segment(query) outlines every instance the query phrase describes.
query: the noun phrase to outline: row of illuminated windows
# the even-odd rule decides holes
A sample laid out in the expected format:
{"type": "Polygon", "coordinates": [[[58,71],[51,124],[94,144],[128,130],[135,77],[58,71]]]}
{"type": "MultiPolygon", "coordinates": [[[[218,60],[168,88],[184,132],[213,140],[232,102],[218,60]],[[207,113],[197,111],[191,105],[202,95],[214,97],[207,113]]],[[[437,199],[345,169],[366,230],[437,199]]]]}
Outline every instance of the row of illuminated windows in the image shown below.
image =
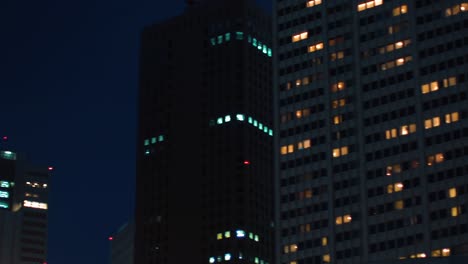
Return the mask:
{"type": "Polygon", "coordinates": [[[448,124],[452,123],[457,122],[460,120],[460,116],[459,112],[454,112],[452,113],[447,114],[443,117],[440,117],[438,116],[427,119],[424,122],[425,129],[429,129],[433,128],[438,127],[441,125],[441,119],[444,118],[445,123],[448,124]]]}
{"type": "Polygon", "coordinates": [[[380,69],[383,71],[391,69],[395,67],[402,66],[412,60],[412,56],[405,56],[407,57],[398,58],[398,59],[386,62],[380,65],[380,69]]]}
{"type": "Polygon", "coordinates": [[[405,136],[416,132],[416,124],[408,124],[410,125],[405,125],[401,126],[398,128],[394,128],[387,130],[386,129],[385,135],[386,139],[390,139],[395,138],[399,136],[405,136]]]}
{"type": "Polygon", "coordinates": [[[234,115],[227,115],[223,117],[219,117],[214,120],[210,120],[209,125],[212,126],[216,125],[220,125],[231,122],[232,121],[242,122],[246,122],[257,128],[270,136],[273,136],[273,130],[265,125],[261,123],[257,120],[250,116],[247,117],[246,115],[242,114],[236,114],[234,115]]]}
{"type": "Polygon", "coordinates": [[[292,144],[281,146],[280,151],[281,154],[283,155],[292,153],[296,151],[297,150],[307,149],[311,147],[311,141],[310,139],[306,139],[298,142],[296,144],[292,144]]]}
{"type": "Polygon", "coordinates": [[[309,116],[313,113],[316,113],[324,111],[324,107],[325,108],[323,104],[316,104],[312,106],[311,107],[297,110],[293,112],[289,112],[283,113],[280,115],[280,119],[281,123],[285,123],[292,120],[297,119],[301,119],[309,116]]]}
{"type": "Polygon", "coordinates": [[[374,7],[382,5],[384,1],[382,0],[370,0],[372,1],[363,2],[365,3],[358,4],[357,9],[360,12],[369,9],[374,8],[374,7]]]}
{"type": "Polygon", "coordinates": [[[449,77],[444,79],[440,81],[435,81],[425,84],[421,85],[421,92],[424,94],[437,91],[439,90],[441,86],[445,88],[452,87],[450,86],[455,86],[457,83],[457,79],[454,75],[453,77],[449,77]]]}
{"type": "Polygon", "coordinates": [[[24,200],[23,206],[25,207],[38,209],[47,210],[48,208],[48,204],[46,203],[38,202],[36,201],[24,200]]]}
{"type": "Polygon", "coordinates": [[[251,232],[247,232],[243,230],[237,230],[231,233],[231,231],[227,231],[219,233],[218,232],[216,236],[217,240],[228,239],[232,237],[241,238],[248,238],[257,242],[259,241],[259,236],[251,232]]]}
{"type": "MultiPolygon", "coordinates": [[[[272,57],[272,49],[262,42],[256,38],[249,35],[247,37],[248,44],[249,43],[255,48],[256,48],[269,57],[272,57]]],[[[222,34],[212,38],[210,40],[211,45],[213,46],[221,44],[224,42],[228,42],[232,39],[231,37],[231,33],[227,32],[229,33],[222,34]]],[[[235,32],[235,39],[238,40],[243,40],[245,39],[244,34],[244,32],[235,32]]]]}
{"type": "Polygon", "coordinates": [[[144,146],[149,146],[151,144],[155,144],[159,142],[163,142],[164,140],[164,136],[162,135],[160,135],[155,137],[149,138],[144,140],[144,146]]]}
{"type": "Polygon", "coordinates": [[[438,153],[436,154],[430,155],[426,157],[426,162],[427,166],[431,166],[437,163],[441,163],[444,162],[444,153],[438,153]]]}
{"type": "Polygon", "coordinates": [[[220,263],[226,261],[235,261],[236,258],[240,260],[246,260],[251,261],[256,264],[268,264],[268,262],[259,258],[260,257],[247,257],[242,253],[235,254],[229,253],[225,253],[224,255],[215,257],[210,257],[208,261],[210,262],[208,263],[220,263]]]}
{"type": "Polygon", "coordinates": [[[446,16],[450,16],[459,14],[459,13],[468,11],[468,3],[462,3],[446,9],[445,14],[446,16]]]}
{"type": "Polygon", "coordinates": [[[33,188],[42,188],[44,189],[48,187],[49,186],[45,183],[43,183],[33,182],[28,181],[27,180],[26,185],[33,188]]]}
{"type": "Polygon", "coordinates": [[[301,78],[293,80],[281,85],[280,88],[281,91],[290,90],[295,87],[298,87],[309,84],[310,83],[317,80],[321,80],[325,78],[325,76],[322,72],[318,72],[311,75],[301,78]]]}
{"type": "Polygon", "coordinates": [[[393,16],[398,16],[408,13],[408,7],[405,3],[404,5],[399,6],[393,9],[392,12],[393,16]]]}
{"type": "Polygon", "coordinates": [[[411,44],[411,40],[409,39],[405,39],[407,40],[403,40],[395,42],[390,43],[380,47],[367,50],[361,52],[361,55],[363,58],[371,56],[378,54],[383,54],[395,51],[396,50],[401,49],[410,45],[411,44]]]}

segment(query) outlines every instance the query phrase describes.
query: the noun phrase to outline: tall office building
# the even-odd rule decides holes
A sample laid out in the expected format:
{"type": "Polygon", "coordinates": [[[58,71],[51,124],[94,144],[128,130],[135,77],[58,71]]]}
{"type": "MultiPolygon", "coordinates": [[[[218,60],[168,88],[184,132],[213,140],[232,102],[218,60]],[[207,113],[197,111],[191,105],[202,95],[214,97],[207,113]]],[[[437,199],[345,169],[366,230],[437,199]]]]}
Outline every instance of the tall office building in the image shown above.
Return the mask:
{"type": "Polygon", "coordinates": [[[133,221],[127,223],[122,226],[114,233],[109,237],[110,245],[110,264],[134,264],[134,244],[135,230],[135,226],[133,221]]]}
{"type": "Polygon", "coordinates": [[[48,202],[49,188],[49,181],[51,168],[33,166],[20,154],[11,151],[1,150],[0,153],[0,263],[5,264],[17,264],[46,263],[47,259],[48,202]]]}
{"type": "Polygon", "coordinates": [[[467,74],[468,52],[468,2],[449,0],[276,0],[275,5],[275,88],[277,92],[277,107],[279,143],[277,150],[278,186],[280,190],[279,209],[280,263],[294,264],[317,263],[365,263],[372,261],[432,257],[466,254],[468,247],[468,165],[467,74]]]}
{"type": "Polygon", "coordinates": [[[272,87],[271,19],[250,0],[209,0],[205,1],[190,1],[184,13],[172,19],[146,28],[142,36],[141,67],[139,105],[139,129],[137,155],[137,189],[135,263],[177,264],[182,263],[272,263],[273,223],[273,172],[272,87]]]}

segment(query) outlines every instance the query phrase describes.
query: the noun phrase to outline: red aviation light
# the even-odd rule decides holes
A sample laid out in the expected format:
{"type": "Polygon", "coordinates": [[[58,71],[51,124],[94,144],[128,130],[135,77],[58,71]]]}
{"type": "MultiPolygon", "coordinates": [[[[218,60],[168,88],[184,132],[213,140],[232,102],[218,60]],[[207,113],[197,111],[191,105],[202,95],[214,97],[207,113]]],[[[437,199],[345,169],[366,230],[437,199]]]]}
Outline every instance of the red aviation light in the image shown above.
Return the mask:
{"type": "Polygon", "coordinates": [[[54,169],[54,167],[50,166],[48,168],[49,171],[53,171],[54,169]]]}
{"type": "Polygon", "coordinates": [[[245,165],[250,165],[250,161],[246,160],[242,163],[245,165]]]}
{"type": "Polygon", "coordinates": [[[111,236],[109,236],[108,239],[110,241],[112,241],[114,238],[111,236]]]}

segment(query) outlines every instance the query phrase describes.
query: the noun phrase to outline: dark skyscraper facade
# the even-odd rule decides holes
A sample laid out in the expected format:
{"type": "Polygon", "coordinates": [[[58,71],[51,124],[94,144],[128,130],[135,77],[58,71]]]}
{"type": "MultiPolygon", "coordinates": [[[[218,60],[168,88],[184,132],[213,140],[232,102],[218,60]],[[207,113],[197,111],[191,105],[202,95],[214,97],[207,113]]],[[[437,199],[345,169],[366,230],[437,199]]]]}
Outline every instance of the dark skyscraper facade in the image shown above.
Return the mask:
{"type": "Polygon", "coordinates": [[[277,0],[274,7],[275,17],[275,88],[278,92],[279,143],[278,148],[278,175],[280,191],[279,207],[280,264],[365,263],[372,261],[436,257],[466,254],[468,247],[468,163],[467,76],[468,51],[468,2],[448,0],[336,0],[277,0]]]}
{"type": "Polygon", "coordinates": [[[139,127],[137,157],[137,189],[135,263],[143,264],[216,263],[250,263],[263,264],[272,263],[273,229],[273,139],[271,62],[272,58],[271,39],[271,20],[250,0],[213,0],[209,1],[191,1],[182,15],[169,20],[146,28],[142,36],[141,65],[139,105],[139,127]]]}

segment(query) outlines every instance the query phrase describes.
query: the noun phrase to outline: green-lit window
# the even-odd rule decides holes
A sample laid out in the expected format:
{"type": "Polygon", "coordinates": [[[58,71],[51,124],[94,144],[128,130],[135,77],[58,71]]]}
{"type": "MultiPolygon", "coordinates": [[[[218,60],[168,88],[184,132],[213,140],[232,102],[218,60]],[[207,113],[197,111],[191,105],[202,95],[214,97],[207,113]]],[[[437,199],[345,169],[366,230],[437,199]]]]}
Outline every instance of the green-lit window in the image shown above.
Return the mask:
{"type": "Polygon", "coordinates": [[[258,127],[261,131],[263,129],[263,125],[264,124],[260,123],[259,122],[258,127]]]}
{"type": "Polygon", "coordinates": [[[0,191],[0,198],[9,198],[9,192],[5,191],[0,191]]]}
{"type": "Polygon", "coordinates": [[[158,138],[159,143],[160,142],[164,141],[164,136],[162,135],[161,134],[158,138]]]}
{"type": "Polygon", "coordinates": [[[267,54],[268,50],[267,46],[265,45],[263,45],[263,50],[261,51],[265,54],[267,54]]]}
{"type": "Polygon", "coordinates": [[[157,142],[157,138],[156,137],[152,137],[154,138],[151,138],[151,143],[154,144],[157,142]]]}
{"type": "Polygon", "coordinates": [[[258,46],[256,47],[260,50],[262,50],[263,45],[262,44],[259,40],[258,42],[258,46]]]}
{"type": "Polygon", "coordinates": [[[236,117],[237,120],[240,121],[244,121],[245,120],[245,116],[242,114],[237,114],[236,117]]]}
{"type": "Polygon", "coordinates": [[[259,237],[260,236],[256,235],[254,236],[254,240],[258,242],[259,241],[259,237]]]}
{"type": "Polygon", "coordinates": [[[267,53],[269,57],[272,57],[272,49],[270,48],[268,48],[268,52],[267,53]]]}
{"type": "Polygon", "coordinates": [[[10,188],[10,183],[6,181],[0,181],[0,187],[5,188],[10,188]]]}
{"type": "Polygon", "coordinates": [[[252,42],[252,38],[249,34],[248,39],[248,43],[251,43],[252,42]]]}
{"type": "Polygon", "coordinates": [[[215,263],[215,258],[214,257],[210,257],[209,259],[209,263],[215,263]]]}
{"type": "Polygon", "coordinates": [[[226,33],[225,35],[225,39],[226,41],[230,41],[231,37],[231,33],[226,33]]]}
{"type": "Polygon", "coordinates": [[[9,208],[9,204],[6,202],[0,201],[0,208],[3,208],[8,209],[9,208]]]}
{"type": "Polygon", "coordinates": [[[253,233],[250,232],[249,235],[249,239],[254,239],[254,237],[253,233]]]}
{"type": "Polygon", "coordinates": [[[224,119],[225,122],[230,122],[231,120],[231,116],[230,115],[226,115],[224,119]]]}
{"type": "Polygon", "coordinates": [[[145,153],[145,155],[149,155],[150,154],[150,150],[146,150],[145,153]]]}
{"type": "Polygon", "coordinates": [[[217,119],[217,124],[223,124],[223,118],[221,117],[217,119]]]}
{"type": "Polygon", "coordinates": [[[224,256],[224,260],[227,261],[231,260],[231,254],[230,253],[226,253],[224,256]]]}
{"type": "Polygon", "coordinates": [[[223,42],[223,35],[221,35],[217,37],[217,43],[220,44],[223,42]]]}
{"type": "Polygon", "coordinates": [[[226,238],[230,238],[231,236],[231,235],[230,231],[226,231],[224,234],[225,239],[226,238]]]}
{"type": "Polygon", "coordinates": [[[236,32],[236,39],[239,40],[243,40],[244,36],[244,33],[242,32],[236,32]]]}
{"type": "Polygon", "coordinates": [[[252,124],[253,122],[253,118],[252,117],[248,117],[248,123],[252,124]]]}
{"type": "Polygon", "coordinates": [[[257,257],[255,257],[254,260],[255,263],[258,264],[259,264],[259,258],[257,257]]]}
{"type": "Polygon", "coordinates": [[[257,47],[257,40],[258,39],[254,38],[253,39],[252,45],[255,47],[257,47]]]}
{"type": "Polygon", "coordinates": [[[210,41],[212,46],[216,45],[216,39],[215,38],[211,38],[210,41]]]}
{"type": "Polygon", "coordinates": [[[268,134],[271,136],[273,136],[273,130],[271,129],[270,128],[268,134]]]}
{"type": "Polygon", "coordinates": [[[210,120],[209,122],[209,126],[214,126],[215,125],[215,121],[214,120],[210,120]]]}
{"type": "Polygon", "coordinates": [[[150,143],[149,139],[145,139],[144,142],[144,146],[148,146],[150,143]]]}
{"type": "Polygon", "coordinates": [[[265,125],[263,131],[266,133],[268,133],[268,127],[266,126],[265,125]]]}

